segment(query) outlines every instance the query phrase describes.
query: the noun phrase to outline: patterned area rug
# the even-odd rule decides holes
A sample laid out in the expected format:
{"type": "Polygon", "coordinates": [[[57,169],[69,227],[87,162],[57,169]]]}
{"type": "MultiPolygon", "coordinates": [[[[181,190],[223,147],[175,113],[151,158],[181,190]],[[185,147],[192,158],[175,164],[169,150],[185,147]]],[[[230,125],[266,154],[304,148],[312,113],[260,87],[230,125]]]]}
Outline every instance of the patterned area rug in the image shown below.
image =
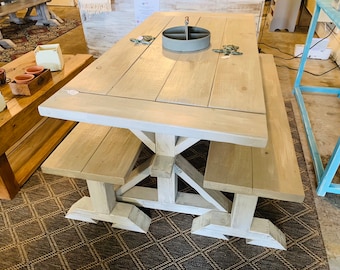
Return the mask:
{"type": "MultiPolygon", "coordinates": [[[[340,209],[340,198],[339,194],[330,193],[326,193],[326,194],[323,198],[334,206],[340,209]]],[[[333,179],[332,178],[332,183],[336,184],[340,184],[340,167],[339,167],[333,179]]],[[[328,156],[321,156],[321,159],[323,163],[324,169],[326,166],[330,159],[330,155],[326,155],[328,156]]],[[[315,174],[315,172],[313,169],[313,174],[315,174]]]]}
{"type": "MultiPolygon", "coordinates": [[[[44,174],[38,170],[25,185],[13,201],[0,201],[0,269],[164,269],[245,269],[308,269],[329,270],[325,249],[321,235],[311,187],[291,104],[287,101],[286,106],[290,121],[292,134],[306,194],[306,198],[302,204],[265,199],[260,199],[255,216],[268,218],[286,234],[288,248],[286,252],[257,246],[246,245],[245,240],[234,237],[227,241],[192,235],[190,231],[194,216],[190,215],[163,211],[144,209],[153,219],[148,234],[136,233],[112,228],[110,223],[102,222],[91,224],[70,220],[64,217],[71,205],[88,192],[85,181],[81,180],[44,174]]],[[[185,155],[193,165],[203,172],[209,142],[201,141],[186,151],[185,155]]],[[[145,180],[144,185],[154,185],[154,178],[145,180]]],[[[150,154],[144,151],[141,160],[150,154]]]]}
{"type": "Polygon", "coordinates": [[[45,44],[58,37],[73,29],[81,24],[81,22],[77,20],[64,20],[64,23],[58,26],[41,26],[35,25],[35,22],[29,22],[25,24],[20,25],[8,22],[10,20],[5,20],[1,22],[0,27],[4,39],[9,39],[17,45],[15,48],[8,48],[0,52],[0,62],[9,62],[17,58],[26,53],[35,49],[39,45],[45,44]]]}

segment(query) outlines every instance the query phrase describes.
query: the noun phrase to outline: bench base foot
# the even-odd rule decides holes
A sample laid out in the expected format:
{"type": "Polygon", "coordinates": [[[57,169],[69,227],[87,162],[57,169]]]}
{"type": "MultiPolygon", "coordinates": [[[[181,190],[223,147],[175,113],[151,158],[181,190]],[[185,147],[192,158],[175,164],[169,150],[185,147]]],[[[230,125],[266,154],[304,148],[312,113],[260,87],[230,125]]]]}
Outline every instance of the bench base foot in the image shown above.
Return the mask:
{"type": "Polygon", "coordinates": [[[112,223],[112,227],[136,232],[147,233],[151,222],[151,219],[143,212],[135,206],[130,204],[117,202],[115,206],[110,214],[99,213],[94,211],[90,197],[83,197],[74,204],[72,206],[68,212],[66,218],[78,220],[87,222],[92,223],[97,223],[98,220],[112,223]]]}
{"type": "Polygon", "coordinates": [[[194,219],[193,222],[191,232],[193,234],[216,238],[225,240],[229,240],[227,236],[231,236],[245,238],[247,244],[255,245],[277,249],[286,250],[286,239],[284,235],[273,223],[268,220],[260,218],[253,218],[252,224],[249,230],[245,230],[237,227],[232,226],[232,214],[216,211],[211,211],[194,219]]]}

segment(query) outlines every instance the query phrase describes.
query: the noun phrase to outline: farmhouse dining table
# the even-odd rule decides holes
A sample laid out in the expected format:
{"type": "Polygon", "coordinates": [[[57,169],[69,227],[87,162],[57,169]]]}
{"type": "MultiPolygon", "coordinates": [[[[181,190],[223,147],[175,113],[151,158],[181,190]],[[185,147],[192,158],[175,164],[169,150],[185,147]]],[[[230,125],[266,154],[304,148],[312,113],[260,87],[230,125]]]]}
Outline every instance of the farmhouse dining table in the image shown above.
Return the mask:
{"type": "Polygon", "coordinates": [[[148,18],[85,69],[50,98],[39,106],[40,113],[45,116],[95,124],[129,129],[149,148],[156,154],[153,168],[140,178],[145,178],[150,175],[157,177],[157,188],[153,189],[130,184],[121,186],[117,191],[118,200],[149,208],[199,215],[203,214],[213,209],[226,212],[230,211],[230,201],[220,192],[203,188],[203,175],[180,154],[200,140],[223,142],[255,147],[265,147],[268,139],[266,112],[255,26],[254,17],[248,14],[157,12],[148,18]],[[211,36],[209,48],[192,52],[178,52],[164,49],[162,45],[162,34],[164,30],[176,26],[184,25],[185,17],[189,17],[189,25],[197,26],[208,30],[211,36]],[[237,45],[242,55],[224,55],[212,49],[221,49],[224,45],[237,45]],[[178,192],[177,182],[179,177],[195,189],[197,193],[178,192]],[[155,39],[149,44],[140,44],[133,42],[141,36],[150,36],[155,39]]]}

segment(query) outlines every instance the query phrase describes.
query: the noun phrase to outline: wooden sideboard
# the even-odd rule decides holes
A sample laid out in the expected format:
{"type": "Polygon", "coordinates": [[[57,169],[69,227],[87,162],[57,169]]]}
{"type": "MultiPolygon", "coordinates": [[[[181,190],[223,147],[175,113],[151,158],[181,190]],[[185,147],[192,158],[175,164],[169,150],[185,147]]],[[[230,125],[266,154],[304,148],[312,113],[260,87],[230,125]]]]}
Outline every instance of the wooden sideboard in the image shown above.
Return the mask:
{"type": "MultiPolygon", "coordinates": [[[[57,119],[50,119],[45,117],[41,117],[37,108],[44,101],[63,86],[88,65],[93,61],[93,56],[86,54],[78,54],[76,55],[63,55],[65,64],[62,71],[52,72],[52,78],[31,96],[14,96],[8,84],[4,85],[0,85],[0,90],[6,101],[7,108],[0,113],[0,199],[11,199],[16,195],[20,188],[29,178],[56,146],[68,133],[73,128],[76,123],[57,119]]],[[[17,75],[24,73],[24,69],[29,66],[36,64],[34,52],[32,51],[9,63],[3,66],[7,74],[7,78],[13,78],[17,75]]]]}

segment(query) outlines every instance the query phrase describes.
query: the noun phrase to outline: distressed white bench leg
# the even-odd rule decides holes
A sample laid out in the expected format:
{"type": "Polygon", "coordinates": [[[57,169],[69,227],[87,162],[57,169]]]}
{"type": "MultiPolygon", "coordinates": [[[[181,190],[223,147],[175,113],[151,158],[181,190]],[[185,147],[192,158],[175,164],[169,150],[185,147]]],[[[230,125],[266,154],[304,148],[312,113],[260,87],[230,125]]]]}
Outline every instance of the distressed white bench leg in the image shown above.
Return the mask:
{"type": "Polygon", "coordinates": [[[112,184],[101,182],[89,180],[86,180],[91,200],[93,208],[94,211],[99,214],[104,214],[108,215],[111,213],[115,206],[117,202],[116,201],[116,197],[114,189],[112,184]]]}
{"type": "Polygon", "coordinates": [[[232,236],[245,238],[247,243],[249,244],[273,248],[286,250],[286,242],[284,234],[273,224],[269,220],[260,218],[254,218],[254,214],[258,197],[256,196],[239,194],[235,194],[231,213],[227,213],[218,211],[211,211],[194,219],[191,230],[193,234],[201,235],[211,237],[228,240],[228,236],[232,236]]]}
{"type": "Polygon", "coordinates": [[[98,220],[109,222],[113,223],[112,227],[122,229],[138,232],[146,233],[152,220],[143,212],[135,206],[130,204],[117,202],[115,192],[112,184],[95,181],[87,180],[88,190],[89,188],[90,197],[84,197],[78,201],[71,207],[66,216],[67,218],[79,220],[94,223],[98,220]]]}
{"type": "Polygon", "coordinates": [[[231,216],[231,221],[230,226],[235,229],[237,229],[241,231],[247,232],[250,230],[258,199],[258,196],[240,194],[236,194],[235,193],[234,198],[232,205],[231,216]]]}

